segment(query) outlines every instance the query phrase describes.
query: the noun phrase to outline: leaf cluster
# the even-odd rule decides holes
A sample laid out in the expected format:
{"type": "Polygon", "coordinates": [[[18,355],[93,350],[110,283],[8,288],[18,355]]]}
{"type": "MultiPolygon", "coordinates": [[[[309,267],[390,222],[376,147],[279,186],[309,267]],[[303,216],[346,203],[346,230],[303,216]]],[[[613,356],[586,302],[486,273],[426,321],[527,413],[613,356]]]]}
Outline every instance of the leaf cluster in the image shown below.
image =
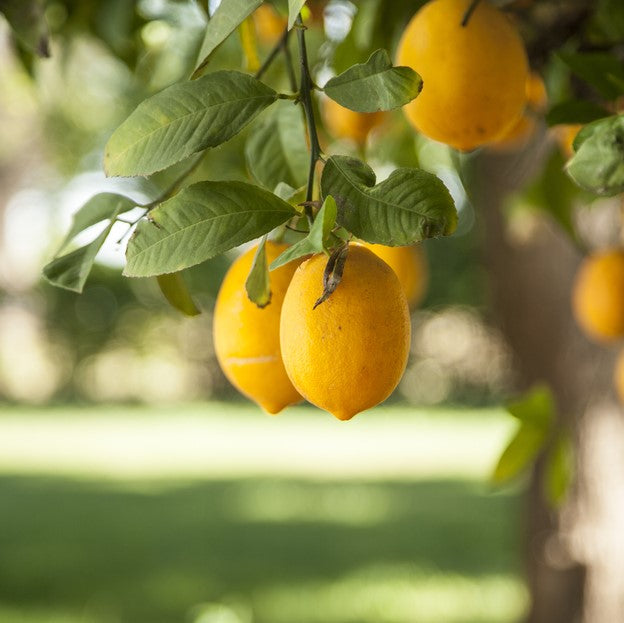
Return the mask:
{"type": "MultiPolygon", "coordinates": [[[[246,21],[261,1],[223,0],[208,23],[193,75],[145,99],[112,134],[105,148],[104,167],[108,176],[151,176],[225,143],[246,130],[245,158],[251,181],[205,180],[178,188],[147,205],[127,245],[125,275],[131,277],[157,277],[167,300],[186,313],[193,314],[197,310],[185,289],[179,272],[250,241],[287,227],[303,232],[303,237],[267,267],[263,242],[259,247],[247,285],[248,294],[259,306],[269,304],[268,271],[307,254],[325,252],[329,255],[353,237],[388,245],[404,245],[453,232],[457,219],[454,203],[444,184],[436,176],[415,168],[399,168],[379,184],[368,163],[341,155],[327,157],[319,152],[313,110],[308,106],[316,86],[308,72],[305,39],[299,13],[305,2],[290,0],[288,27],[297,30],[302,73],[292,92],[280,92],[256,76],[236,70],[210,71],[211,56],[226,39],[246,21]],[[315,178],[319,159],[323,169],[317,184],[315,178]],[[307,187],[303,200],[299,189],[307,187]]],[[[408,67],[394,67],[386,50],[377,50],[363,63],[353,65],[326,83],[325,95],[357,113],[396,109],[418,96],[423,84],[418,74],[408,67]]],[[[44,270],[45,277],[55,285],[81,291],[98,251],[120,215],[136,206],[130,199],[116,195],[101,195],[86,203],[76,215],[70,234],[54,260],[44,270]],[[98,222],[106,225],[92,243],[66,253],[67,244],[80,232],[98,222]]],[[[290,53],[277,47],[266,60],[271,61],[277,52],[290,53]]]]}

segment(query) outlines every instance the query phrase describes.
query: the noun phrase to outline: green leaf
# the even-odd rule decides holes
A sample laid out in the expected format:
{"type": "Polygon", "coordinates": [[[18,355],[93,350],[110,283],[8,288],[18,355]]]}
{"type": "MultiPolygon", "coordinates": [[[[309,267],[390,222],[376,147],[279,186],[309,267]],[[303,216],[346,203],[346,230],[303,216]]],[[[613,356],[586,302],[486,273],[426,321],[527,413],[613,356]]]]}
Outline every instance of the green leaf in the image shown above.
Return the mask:
{"type": "Polygon", "coordinates": [[[514,478],[530,467],[544,445],[547,438],[547,431],[528,423],[523,423],[518,429],[503,452],[497,464],[491,477],[492,481],[497,484],[504,483],[514,478]]]}
{"type": "Polygon", "coordinates": [[[277,99],[276,91],[249,75],[235,71],[219,71],[207,75],[197,80],[175,84],[142,102],[112,135],[106,146],[104,164],[108,176],[125,176],[148,175],[165,168],[199,151],[222,144],[234,136],[263,110],[277,99]]]}
{"type": "Polygon", "coordinates": [[[127,264],[123,274],[134,277],[143,277],[178,271],[202,262],[214,256],[267,233],[297,214],[294,208],[268,191],[244,182],[216,182],[204,181],[189,186],[150,212],[148,220],[140,222],[127,247],[127,264]]]}
{"type": "Polygon", "coordinates": [[[492,476],[492,480],[496,483],[502,483],[512,479],[531,466],[536,457],[544,446],[551,433],[555,420],[555,405],[552,393],[547,385],[537,385],[530,390],[522,398],[507,405],[507,411],[514,417],[520,421],[520,425],[500,457],[492,476]]]}
{"type": "Polygon", "coordinates": [[[457,225],[457,214],[452,197],[444,185],[436,176],[419,169],[403,168],[396,169],[385,181],[375,185],[376,178],[372,168],[357,159],[343,156],[333,156],[326,162],[320,183],[323,197],[333,195],[338,207],[337,223],[359,238],[368,242],[394,246],[408,245],[428,238],[451,234],[457,225]]]}
{"type": "Polygon", "coordinates": [[[112,221],[94,241],[69,253],[54,259],[43,268],[43,275],[51,284],[62,288],[80,293],[83,289],[98,252],[112,228],[112,221]]]}
{"type": "Polygon", "coordinates": [[[555,508],[561,505],[565,499],[570,487],[573,478],[574,470],[574,453],[572,441],[569,436],[561,431],[554,441],[549,451],[545,468],[544,481],[544,493],[547,501],[555,508]]]}
{"type": "Polygon", "coordinates": [[[296,189],[306,184],[309,158],[305,140],[305,128],[300,108],[289,102],[279,102],[264,118],[263,123],[254,128],[245,146],[245,153],[248,169],[256,180],[268,189],[274,189],[281,181],[296,189]]]}
{"type": "Polygon", "coordinates": [[[324,249],[330,233],[335,225],[337,212],[337,207],[333,197],[327,196],[315,219],[310,231],[306,237],[291,246],[279,255],[271,264],[270,269],[273,270],[290,262],[296,259],[309,255],[322,252],[324,249]]]}
{"type": "Polygon", "coordinates": [[[541,430],[548,432],[551,428],[555,418],[555,405],[552,393],[548,386],[544,385],[537,385],[530,390],[520,399],[507,404],[506,408],[509,413],[523,424],[532,426],[541,430]]]}
{"type": "Polygon", "coordinates": [[[611,113],[602,107],[586,100],[567,100],[556,105],[546,114],[546,121],[549,126],[561,124],[585,124],[610,115],[611,113]]]}
{"type": "Polygon", "coordinates": [[[574,142],[575,154],[567,163],[566,170],[568,174],[580,187],[600,195],[612,196],[624,192],[624,115],[620,114],[597,121],[585,127],[574,142]]]}
{"type": "Polygon", "coordinates": [[[414,70],[408,67],[393,67],[388,53],[384,50],[377,50],[370,57],[366,63],[354,65],[339,75],[329,80],[324,87],[324,91],[329,97],[345,107],[358,112],[373,112],[401,107],[417,97],[422,88],[422,79],[414,70]]]}
{"type": "Polygon", "coordinates": [[[136,202],[127,197],[112,193],[101,193],[94,196],[90,199],[74,214],[71,227],[60,247],[59,252],[63,250],[67,245],[77,234],[98,223],[106,219],[111,219],[122,213],[126,212],[134,208],[137,204],[136,202]]]}
{"type": "Polygon", "coordinates": [[[41,57],[49,57],[49,31],[44,16],[44,4],[42,0],[0,0],[0,11],[5,17],[21,44],[41,57]]]}
{"type": "Polygon", "coordinates": [[[624,94],[624,65],[613,54],[600,52],[591,52],[577,53],[561,52],[557,55],[570,69],[573,73],[592,86],[604,97],[609,100],[615,99],[624,94]]]}
{"type": "Polygon", "coordinates": [[[260,308],[264,308],[270,303],[271,299],[270,280],[265,248],[267,236],[264,235],[255,253],[251,269],[245,284],[246,291],[249,299],[260,308]]]}
{"type": "Polygon", "coordinates": [[[188,316],[195,316],[201,313],[193,300],[183,277],[180,272],[159,275],[156,277],[160,290],[170,304],[179,311],[188,316]]]}
{"type": "Polygon", "coordinates": [[[211,55],[218,46],[262,3],[262,0],[223,0],[208,23],[204,38],[198,58],[198,62],[192,78],[198,77],[203,69],[208,63],[211,55]]]}
{"type": "Polygon", "coordinates": [[[290,30],[293,26],[299,13],[305,4],[307,0],[288,0],[288,27],[290,30]]]}

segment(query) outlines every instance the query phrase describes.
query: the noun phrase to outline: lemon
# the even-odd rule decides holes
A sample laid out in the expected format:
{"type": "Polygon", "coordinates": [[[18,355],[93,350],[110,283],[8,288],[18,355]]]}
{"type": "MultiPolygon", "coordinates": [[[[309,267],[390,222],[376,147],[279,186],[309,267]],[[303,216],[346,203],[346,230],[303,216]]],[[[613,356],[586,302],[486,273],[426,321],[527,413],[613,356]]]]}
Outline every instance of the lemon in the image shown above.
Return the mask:
{"type": "Polygon", "coordinates": [[[582,329],[591,337],[598,341],[612,341],[624,336],[624,250],[612,249],[591,255],[583,262],[576,276],[573,293],[573,309],[576,320],[582,329]]]}
{"type": "Polygon", "coordinates": [[[315,303],[323,291],[323,276],[328,258],[322,254],[313,256],[297,268],[284,299],[280,329],[280,337],[283,361],[292,383],[309,402],[331,413],[340,420],[348,420],[359,412],[377,405],[391,394],[405,370],[410,346],[410,319],[407,301],[399,280],[390,267],[369,250],[360,246],[350,246],[341,282],[328,299],[314,308],[315,303]]]}
{"type": "Polygon", "coordinates": [[[470,150],[494,140],[512,127],[519,119],[525,106],[528,63],[524,43],[509,18],[485,0],[478,3],[466,26],[462,26],[462,20],[472,0],[431,0],[419,10],[406,27],[398,46],[397,64],[412,67],[423,78],[423,90],[418,97],[403,108],[404,113],[415,128],[428,137],[462,150],[470,150]]]}
{"type": "Polygon", "coordinates": [[[383,112],[365,113],[356,112],[342,106],[330,98],[325,98],[322,103],[322,110],[324,123],[327,130],[334,138],[341,139],[348,139],[353,141],[360,145],[364,145],[371,130],[383,123],[385,116],[383,112]]]}
{"type": "MultiPolygon", "coordinates": [[[[297,262],[292,262],[270,272],[271,302],[262,310],[249,300],[245,288],[245,283],[251,268],[256,250],[255,246],[237,258],[229,269],[222,283],[215,305],[213,324],[214,349],[220,366],[227,378],[239,391],[258,404],[268,413],[275,414],[287,406],[301,401],[301,397],[291,383],[285,370],[280,353],[279,330],[280,314],[284,297],[292,276],[297,266],[297,262]]],[[[267,262],[273,261],[288,246],[267,241],[266,248],[267,262]]]]}

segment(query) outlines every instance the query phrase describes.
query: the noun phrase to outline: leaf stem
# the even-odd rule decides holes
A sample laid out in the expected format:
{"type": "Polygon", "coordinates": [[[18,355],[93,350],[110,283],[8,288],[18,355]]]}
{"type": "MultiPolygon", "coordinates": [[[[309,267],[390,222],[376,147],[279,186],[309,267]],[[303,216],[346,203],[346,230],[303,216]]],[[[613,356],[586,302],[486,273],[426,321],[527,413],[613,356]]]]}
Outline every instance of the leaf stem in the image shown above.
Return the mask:
{"type": "MultiPolygon", "coordinates": [[[[300,76],[300,100],[304,110],[306,119],[310,146],[310,162],[306,195],[306,202],[312,201],[314,185],[315,169],[321,151],[317,133],[312,102],[311,93],[314,87],[309,68],[305,38],[305,27],[302,20],[301,14],[299,14],[295,23],[297,31],[297,35],[301,73],[300,76]]],[[[313,221],[313,214],[311,205],[305,205],[306,217],[311,225],[313,221]]]]}
{"type": "Polygon", "coordinates": [[[122,242],[134,226],[154,208],[167,199],[174,195],[181,183],[197,169],[201,162],[206,152],[202,151],[198,156],[187,169],[186,169],[156,198],[149,203],[136,206],[144,209],[143,213],[133,221],[129,221],[125,219],[115,218],[115,222],[121,222],[128,225],[128,229],[124,234],[120,240],[118,240],[118,244],[122,242]]]}

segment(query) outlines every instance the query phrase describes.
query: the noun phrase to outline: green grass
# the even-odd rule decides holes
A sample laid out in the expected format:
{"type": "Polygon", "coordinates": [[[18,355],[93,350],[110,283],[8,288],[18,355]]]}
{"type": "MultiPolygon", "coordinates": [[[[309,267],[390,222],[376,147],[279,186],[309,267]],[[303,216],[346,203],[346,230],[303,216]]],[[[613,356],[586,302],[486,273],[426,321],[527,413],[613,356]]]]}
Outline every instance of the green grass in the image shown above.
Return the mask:
{"type": "MultiPolygon", "coordinates": [[[[98,463],[100,471],[79,475],[77,463],[55,470],[53,459],[75,449],[76,434],[67,436],[66,446],[47,457],[48,474],[22,473],[4,456],[5,474],[0,476],[0,622],[18,623],[509,623],[520,618],[526,606],[526,593],[520,575],[520,499],[513,492],[490,494],[467,464],[467,477],[434,474],[429,460],[425,477],[415,478],[408,464],[409,477],[370,477],[376,471],[361,457],[366,470],[352,471],[349,478],[321,470],[290,473],[287,464],[263,474],[260,461],[281,449],[292,457],[318,452],[318,461],[339,464],[338,449],[322,453],[325,428],[334,430],[334,422],[321,421],[302,409],[294,420],[253,420],[235,410],[227,413],[232,443],[222,459],[236,462],[250,446],[241,442],[240,421],[250,422],[251,436],[291,427],[292,435],[278,434],[274,447],[245,464],[247,475],[230,473],[225,478],[212,471],[183,472],[179,463],[168,478],[165,464],[158,473],[138,470],[132,461],[127,474],[98,463]]],[[[75,412],[21,413],[23,419],[8,413],[0,422],[0,441],[3,431],[16,443],[20,422],[37,437],[37,420],[54,429],[55,418],[64,432],[73,430],[68,421],[74,421],[88,438],[89,432],[103,434],[105,420],[113,431],[144,422],[143,444],[157,453],[161,451],[154,436],[167,411],[130,410],[122,420],[120,413],[102,410],[80,418],[75,412]]],[[[392,438],[379,439],[380,430],[394,427],[397,439],[416,430],[438,442],[435,424],[421,413],[420,424],[405,419],[406,411],[387,409],[373,422],[354,426],[351,432],[338,422],[345,457],[356,456],[347,439],[353,434],[356,451],[372,448],[361,440],[386,442],[388,462],[393,458],[392,438]]],[[[451,449],[458,442],[447,425],[454,419],[458,436],[468,421],[478,422],[477,431],[500,426],[493,414],[460,412],[441,416],[451,449]]],[[[178,414],[178,428],[205,434],[206,421],[197,422],[193,409],[178,414]]],[[[380,472],[400,475],[396,464],[389,473],[382,454],[369,451],[380,472]]],[[[218,410],[204,419],[217,431],[225,412],[218,410]]],[[[464,440],[475,457],[482,452],[475,437],[464,440]]],[[[34,442],[43,447],[51,438],[44,435],[34,442]]],[[[436,448],[442,459],[448,448],[436,448]]]]}

